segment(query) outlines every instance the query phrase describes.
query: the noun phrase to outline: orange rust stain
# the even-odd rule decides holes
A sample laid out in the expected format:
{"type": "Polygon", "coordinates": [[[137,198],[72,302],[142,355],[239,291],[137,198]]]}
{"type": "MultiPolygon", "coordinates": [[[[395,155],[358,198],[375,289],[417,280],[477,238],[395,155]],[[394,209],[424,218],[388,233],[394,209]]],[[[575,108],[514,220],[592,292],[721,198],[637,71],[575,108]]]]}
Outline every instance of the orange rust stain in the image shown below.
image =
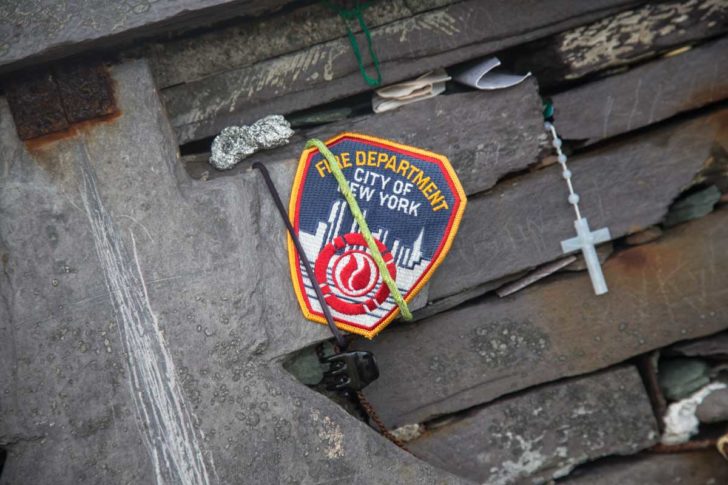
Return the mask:
{"type": "Polygon", "coordinates": [[[29,152],[34,155],[44,155],[56,142],[73,138],[81,134],[88,134],[97,126],[102,125],[113,124],[123,113],[118,109],[114,112],[105,116],[73,124],[66,130],[52,133],[36,138],[24,141],[24,143],[29,152]]]}
{"type": "Polygon", "coordinates": [[[612,258],[614,263],[626,269],[633,269],[642,268],[648,264],[650,257],[650,255],[640,246],[623,251],[617,254],[612,258]]]}
{"type": "Polygon", "coordinates": [[[685,260],[686,256],[692,249],[680,244],[670,243],[672,241],[658,240],[651,243],[638,246],[619,252],[607,260],[605,267],[605,271],[608,277],[610,272],[613,277],[626,276],[634,276],[640,273],[640,279],[645,271],[652,273],[660,268],[671,268],[676,262],[685,260]]]}
{"type": "Polygon", "coordinates": [[[122,112],[118,109],[114,112],[105,116],[72,124],[67,130],[24,141],[25,147],[41,169],[51,176],[55,183],[63,185],[70,181],[72,176],[72,171],[61,157],[58,144],[72,140],[82,135],[92,135],[93,130],[100,126],[113,124],[121,116],[122,112]]]}

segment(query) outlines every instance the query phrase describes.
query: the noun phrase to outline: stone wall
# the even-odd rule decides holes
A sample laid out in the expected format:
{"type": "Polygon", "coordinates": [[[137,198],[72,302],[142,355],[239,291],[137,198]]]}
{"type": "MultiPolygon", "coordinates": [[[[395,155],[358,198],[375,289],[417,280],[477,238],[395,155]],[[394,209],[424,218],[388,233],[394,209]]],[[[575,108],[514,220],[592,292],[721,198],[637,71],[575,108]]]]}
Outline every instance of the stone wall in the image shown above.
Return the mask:
{"type": "Polygon", "coordinates": [[[65,1],[46,9],[1,7],[0,60],[4,90],[0,102],[0,458],[0,483],[473,483],[722,483],[728,480],[728,465],[714,448],[725,428],[728,309],[728,151],[728,67],[724,61],[728,8],[717,0],[567,2],[408,0],[374,2],[364,11],[386,84],[496,54],[507,69],[535,74],[517,87],[489,92],[470,91],[449,82],[445,94],[378,115],[371,112],[371,90],[360,76],[340,18],[319,3],[208,1],[193,6],[131,1],[124,11],[93,1],[78,16],[65,1]],[[415,303],[413,322],[396,322],[373,340],[354,339],[353,347],[375,353],[382,376],[363,392],[389,428],[406,443],[407,452],[383,438],[354,400],[321,390],[317,352],[329,348],[329,332],[303,319],[291,289],[284,229],[260,177],[247,162],[221,173],[207,164],[211,139],[225,125],[246,123],[270,113],[284,114],[297,130],[289,145],[255,155],[268,167],[284,199],[288,199],[298,156],[306,140],[352,131],[381,136],[441,153],[451,160],[470,200],[452,251],[415,303]],[[24,141],[18,135],[18,91],[31,103],[46,95],[62,108],[68,94],[55,92],[60,71],[89,63],[102,66],[113,86],[113,113],[24,141]],[[565,262],[559,243],[574,232],[566,191],[543,128],[542,97],[551,98],[583,210],[593,228],[609,227],[614,240],[598,247],[610,293],[595,297],[582,261],[565,262]],[[696,426],[680,435],[668,418],[677,409],[687,409],[696,426]]]}

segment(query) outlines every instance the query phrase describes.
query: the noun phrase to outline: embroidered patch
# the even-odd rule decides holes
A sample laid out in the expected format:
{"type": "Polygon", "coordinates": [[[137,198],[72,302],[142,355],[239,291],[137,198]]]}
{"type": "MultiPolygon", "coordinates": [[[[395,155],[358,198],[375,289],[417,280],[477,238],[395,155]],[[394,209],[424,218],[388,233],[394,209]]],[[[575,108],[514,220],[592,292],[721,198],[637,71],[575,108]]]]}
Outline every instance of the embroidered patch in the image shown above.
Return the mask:
{"type": "MultiPolygon", "coordinates": [[[[429,279],[449,250],[466,206],[466,197],[458,179],[447,158],[441,155],[374,137],[351,133],[344,133],[327,141],[326,145],[335,156],[363,213],[390,275],[406,301],[410,302],[429,279]]],[[[371,339],[398,315],[399,309],[391,295],[331,171],[328,163],[316,147],[302,152],[293,186],[289,211],[295,231],[314,269],[315,276],[338,327],[371,339]]],[[[289,262],[295,291],[304,315],[313,322],[326,323],[314,289],[289,237],[289,262]]]]}

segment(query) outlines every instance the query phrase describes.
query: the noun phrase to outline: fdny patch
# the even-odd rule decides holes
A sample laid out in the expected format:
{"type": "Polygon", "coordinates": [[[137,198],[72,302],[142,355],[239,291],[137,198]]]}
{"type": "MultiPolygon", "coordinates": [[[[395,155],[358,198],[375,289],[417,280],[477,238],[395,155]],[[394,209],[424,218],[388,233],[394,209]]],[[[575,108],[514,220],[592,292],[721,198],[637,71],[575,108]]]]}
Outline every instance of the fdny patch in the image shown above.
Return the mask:
{"type": "MultiPolygon", "coordinates": [[[[410,302],[431,276],[448,252],[459,226],[466,203],[466,197],[458,179],[447,158],[424,150],[369,136],[351,133],[344,133],[327,141],[326,145],[335,156],[365,218],[390,275],[406,301],[410,302]]],[[[390,292],[329,167],[329,163],[315,147],[302,152],[293,186],[289,211],[295,231],[314,269],[316,282],[311,282],[289,237],[289,259],[294,288],[304,315],[313,322],[326,323],[313,286],[318,284],[339,328],[371,339],[398,315],[399,309],[390,292]]]]}

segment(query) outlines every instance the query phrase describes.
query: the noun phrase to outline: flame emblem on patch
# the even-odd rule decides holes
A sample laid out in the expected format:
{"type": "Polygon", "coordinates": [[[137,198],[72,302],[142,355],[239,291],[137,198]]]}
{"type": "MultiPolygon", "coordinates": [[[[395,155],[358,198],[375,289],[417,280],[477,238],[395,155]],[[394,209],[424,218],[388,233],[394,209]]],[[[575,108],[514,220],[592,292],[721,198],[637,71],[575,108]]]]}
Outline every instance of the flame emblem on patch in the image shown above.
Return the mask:
{"type": "MultiPolygon", "coordinates": [[[[390,296],[390,290],[383,281],[377,266],[367,247],[363,236],[359,233],[349,233],[338,237],[324,247],[316,261],[314,271],[327,304],[333,309],[343,314],[352,315],[366,314],[378,308],[390,296]]],[[[383,243],[375,239],[390,275],[396,279],[396,268],[391,254],[383,243]]]]}
{"type": "Polygon", "coordinates": [[[334,268],[333,272],[335,285],[341,292],[350,297],[359,297],[366,294],[373,289],[379,279],[379,272],[373,259],[368,253],[360,250],[348,251],[340,256],[334,264],[334,268]]]}

